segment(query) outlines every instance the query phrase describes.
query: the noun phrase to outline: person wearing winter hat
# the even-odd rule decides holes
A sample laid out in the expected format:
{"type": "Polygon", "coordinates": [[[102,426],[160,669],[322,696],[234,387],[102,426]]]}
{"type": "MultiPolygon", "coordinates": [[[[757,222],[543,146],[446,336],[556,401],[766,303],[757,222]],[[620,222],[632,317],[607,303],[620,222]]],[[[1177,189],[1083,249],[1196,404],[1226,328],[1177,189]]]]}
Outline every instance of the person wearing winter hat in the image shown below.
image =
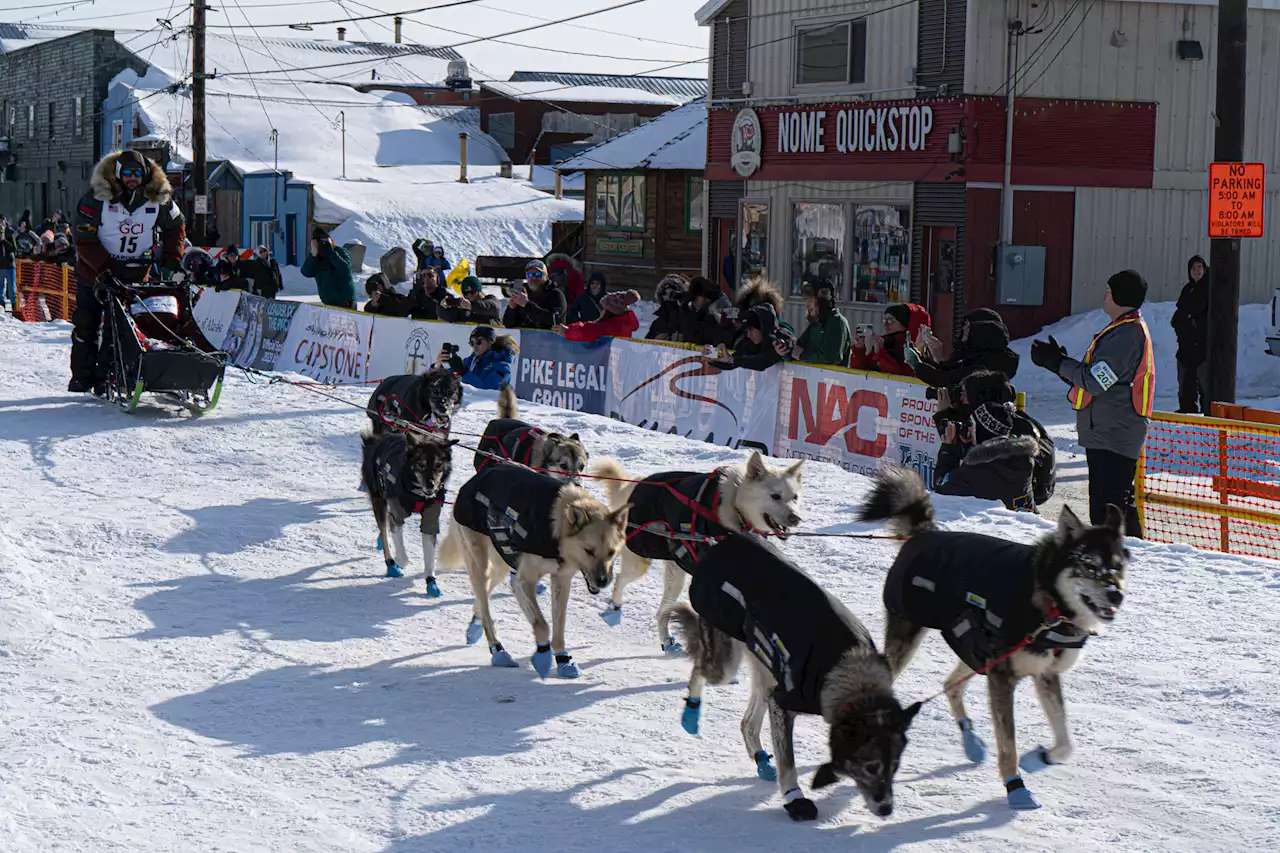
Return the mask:
{"type": "Polygon", "coordinates": [[[603,337],[631,337],[639,327],[639,321],[631,307],[642,300],[637,290],[629,290],[624,292],[606,293],[600,300],[601,316],[597,320],[572,324],[568,326],[558,325],[552,327],[552,331],[562,335],[569,341],[587,343],[593,342],[603,337]]]}
{"type": "Polygon", "coordinates": [[[1096,335],[1080,361],[1072,358],[1054,339],[1033,341],[1030,357],[1035,364],[1053,372],[1072,386],[1067,398],[1077,413],[1078,442],[1085,448],[1089,479],[1090,521],[1095,525],[1105,522],[1108,503],[1117,506],[1126,514],[1126,534],[1141,538],[1142,532],[1133,494],[1135,470],[1145,442],[1149,418],[1153,410],[1156,378],[1151,336],[1139,310],[1146,298],[1147,283],[1135,270],[1124,270],[1109,277],[1102,305],[1111,322],[1096,335]]]}
{"type": "Polygon", "coordinates": [[[319,225],[313,229],[309,253],[300,270],[301,275],[316,280],[317,291],[322,303],[328,306],[354,309],[356,305],[354,281],[349,254],[345,248],[335,245],[327,232],[319,225]]]}
{"type": "Polygon", "coordinates": [[[508,328],[549,329],[563,321],[567,312],[566,294],[549,277],[547,266],[543,261],[535,259],[526,264],[524,289],[518,287],[510,293],[507,308],[503,316],[502,325],[508,328]]]}
{"type": "Polygon", "coordinates": [[[600,271],[593,271],[590,276],[583,292],[576,297],[570,305],[567,319],[569,325],[580,322],[590,322],[598,319],[601,315],[600,300],[605,294],[607,290],[607,280],[605,274],[600,271]]]}
{"type": "Polygon", "coordinates": [[[792,354],[793,359],[815,364],[847,365],[851,354],[852,342],[848,322],[836,308],[833,287],[829,282],[822,282],[808,289],[806,305],[806,318],[809,324],[798,340],[792,354]]]}
{"type": "Polygon", "coordinates": [[[855,369],[869,370],[896,375],[913,376],[915,372],[908,362],[907,348],[918,338],[921,327],[932,325],[929,313],[923,306],[913,303],[899,303],[886,306],[883,318],[884,335],[873,334],[864,337],[861,333],[855,335],[853,339],[849,366],[855,369]]]}
{"type": "Polygon", "coordinates": [[[497,390],[512,381],[512,364],[520,349],[511,335],[499,335],[491,326],[479,326],[472,330],[469,341],[473,352],[465,359],[442,349],[437,360],[437,366],[449,366],[461,379],[463,383],[485,390],[497,390]]]}
{"type": "Polygon", "coordinates": [[[681,305],[687,298],[691,283],[687,277],[678,273],[665,275],[655,288],[655,299],[659,305],[645,337],[651,340],[675,340],[680,332],[680,321],[681,305]]]}
{"type": "Polygon", "coordinates": [[[460,284],[461,296],[456,296],[446,291],[441,295],[442,299],[438,312],[439,319],[448,322],[471,323],[490,325],[499,325],[500,310],[496,297],[484,295],[482,282],[476,276],[466,276],[460,284]]]}
{"type": "Polygon", "coordinates": [[[0,215],[0,311],[2,313],[6,300],[11,311],[16,313],[17,309],[16,282],[16,273],[15,262],[17,258],[17,249],[13,233],[6,218],[0,215]]]}
{"type": "Polygon", "coordinates": [[[721,370],[730,370],[738,368],[760,371],[786,360],[794,345],[794,337],[779,321],[773,305],[768,302],[762,302],[749,309],[743,320],[743,334],[735,343],[733,355],[726,359],[712,359],[713,348],[709,345],[704,347],[703,356],[711,366],[721,370]]]}
{"type": "Polygon", "coordinates": [[[1207,338],[1209,319],[1210,282],[1208,265],[1200,255],[1194,255],[1188,262],[1188,281],[1181,290],[1171,322],[1177,338],[1177,360],[1179,395],[1178,412],[1193,414],[1198,413],[1208,415],[1212,409],[1208,388],[1207,338]]]}
{"type": "Polygon", "coordinates": [[[686,297],[679,305],[677,333],[672,339],[698,345],[715,345],[731,343],[731,338],[721,324],[723,312],[732,304],[717,285],[704,276],[696,276],[690,280],[686,297]]]}
{"type": "Polygon", "coordinates": [[[967,423],[952,421],[947,426],[934,471],[934,490],[941,494],[999,500],[1009,509],[1035,511],[1033,478],[1039,445],[1034,437],[1014,434],[1015,407],[1012,403],[990,401],[977,406],[967,423]]]}

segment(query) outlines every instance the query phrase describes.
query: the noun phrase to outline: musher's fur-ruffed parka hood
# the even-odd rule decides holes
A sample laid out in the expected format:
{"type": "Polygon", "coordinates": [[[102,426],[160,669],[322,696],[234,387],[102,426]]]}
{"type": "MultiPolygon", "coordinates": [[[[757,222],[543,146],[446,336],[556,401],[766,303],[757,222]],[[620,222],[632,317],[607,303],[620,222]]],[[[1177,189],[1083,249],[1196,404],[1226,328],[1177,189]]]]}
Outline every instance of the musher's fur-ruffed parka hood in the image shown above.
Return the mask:
{"type": "MultiPolygon", "coordinates": [[[[123,152],[115,151],[103,157],[94,168],[91,178],[90,185],[95,200],[107,202],[118,198],[126,192],[115,173],[117,161],[123,152]]],[[[146,157],[145,161],[150,168],[150,173],[146,182],[142,187],[144,196],[147,201],[166,204],[172,200],[172,187],[162,167],[146,157]]]]}

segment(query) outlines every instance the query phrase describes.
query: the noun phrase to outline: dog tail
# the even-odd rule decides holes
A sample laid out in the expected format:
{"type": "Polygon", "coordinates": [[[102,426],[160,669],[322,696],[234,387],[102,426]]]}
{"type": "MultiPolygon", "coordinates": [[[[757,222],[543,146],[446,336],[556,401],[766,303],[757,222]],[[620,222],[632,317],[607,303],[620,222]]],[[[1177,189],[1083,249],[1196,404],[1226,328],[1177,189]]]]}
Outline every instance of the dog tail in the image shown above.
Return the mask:
{"type": "Polygon", "coordinates": [[[510,384],[503,384],[499,391],[497,405],[498,413],[498,417],[504,419],[515,419],[519,417],[519,412],[517,398],[515,392],[510,384]]]}
{"type": "Polygon", "coordinates": [[[610,458],[605,458],[598,461],[590,471],[593,476],[604,478],[602,482],[612,506],[617,506],[619,495],[628,484],[622,481],[629,479],[627,473],[618,461],[610,458]]]}
{"type": "Polygon", "coordinates": [[[910,469],[895,466],[883,469],[875,475],[873,491],[858,512],[857,519],[863,522],[889,520],[896,531],[908,536],[936,528],[935,514],[924,483],[916,472],[910,469]]]}

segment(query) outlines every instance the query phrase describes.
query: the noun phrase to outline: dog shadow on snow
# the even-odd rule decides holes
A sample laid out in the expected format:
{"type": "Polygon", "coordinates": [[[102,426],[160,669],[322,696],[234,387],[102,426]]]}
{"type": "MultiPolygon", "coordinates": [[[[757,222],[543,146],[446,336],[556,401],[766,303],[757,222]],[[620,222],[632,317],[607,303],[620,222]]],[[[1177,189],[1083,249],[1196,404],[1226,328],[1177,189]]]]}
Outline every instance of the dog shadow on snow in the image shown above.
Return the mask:
{"type": "Polygon", "coordinates": [[[476,666],[447,666],[415,664],[423,655],[410,655],[362,667],[330,669],[320,665],[291,665],[260,671],[240,680],[219,683],[201,692],[168,699],[149,708],[158,718],[201,736],[223,742],[250,757],[273,755],[310,755],[380,743],[397,751],[375,767],[506,756],[527,751],[547,735],[538,728],[548,720],[574,714],[600,702],[631,695],[679,690],[680,684],[660,684],[611,689],[589,683],[541,684],[528,666],[515,670],[476,666]]]}
{"type": "MultiPolygon", "coordinates": [[[[175,508],[196,523],[172,537],[161,547],[165,552],[177,554],[218,555],[234,554],[246,549],[264,545],[283,536],[286,527],[314,523],[344,511],[332,507],[351,503],[351,498],[336,498],[306,501],[278,498],[258,497],[241,504],[207,506],[194,509],[175,508]]],[[[359,509],[372,517],[366,506],[359,509]]]]}
{"type": "Polygon", "coordinates": [[[657,774],[640,768],[621,771],[556,792],[531,787],[504,793],[482,795],[425,808],[443,828],[430,834],[404,837],[388,845],[381,853],[435,853],[442,850],[482,849],[496,853],[552,847],[559,853],[599,853],[602,845],[614,853],[705,853],[720,851],[804,849],[808,853],[888,853],[904,846],[951,839],[1009,824],[1016,816],[1000,798],[957,812],[930,813],[920,817],[878,819],[865,810],[851,783],[814,796],[821,815],[815,824],[795,824],[783,811],[776,784],[751,779],[729,780],[716,784],[676,782],[647,793],[602,805],[590,789],[610,785],[636,773],[653,780],[657,774]],[[670,800],[692,792],[696,795],[673,807],[670,800]],[[454,822],[451,818],[469,811],[471,818],[454,822]]]}

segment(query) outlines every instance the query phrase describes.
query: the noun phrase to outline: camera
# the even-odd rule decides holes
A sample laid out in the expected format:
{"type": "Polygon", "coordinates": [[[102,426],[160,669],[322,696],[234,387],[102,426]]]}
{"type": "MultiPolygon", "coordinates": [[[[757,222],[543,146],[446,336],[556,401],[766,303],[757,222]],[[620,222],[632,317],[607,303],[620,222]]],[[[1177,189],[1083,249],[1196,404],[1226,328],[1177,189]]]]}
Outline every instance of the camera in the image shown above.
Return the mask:
{"type": "Polygon", "coordinates": [[[452,343],[442,343],[442,350],[451,356],[455,356],[459,355],[460,348],[458,344],[452,343]]]}
{"type": "Polygon", "coordinates": [[[937,400],[938,398],[939,389],[935,387],[927,387],[924,392],[924,395],[927,400],[937,400]]]}

